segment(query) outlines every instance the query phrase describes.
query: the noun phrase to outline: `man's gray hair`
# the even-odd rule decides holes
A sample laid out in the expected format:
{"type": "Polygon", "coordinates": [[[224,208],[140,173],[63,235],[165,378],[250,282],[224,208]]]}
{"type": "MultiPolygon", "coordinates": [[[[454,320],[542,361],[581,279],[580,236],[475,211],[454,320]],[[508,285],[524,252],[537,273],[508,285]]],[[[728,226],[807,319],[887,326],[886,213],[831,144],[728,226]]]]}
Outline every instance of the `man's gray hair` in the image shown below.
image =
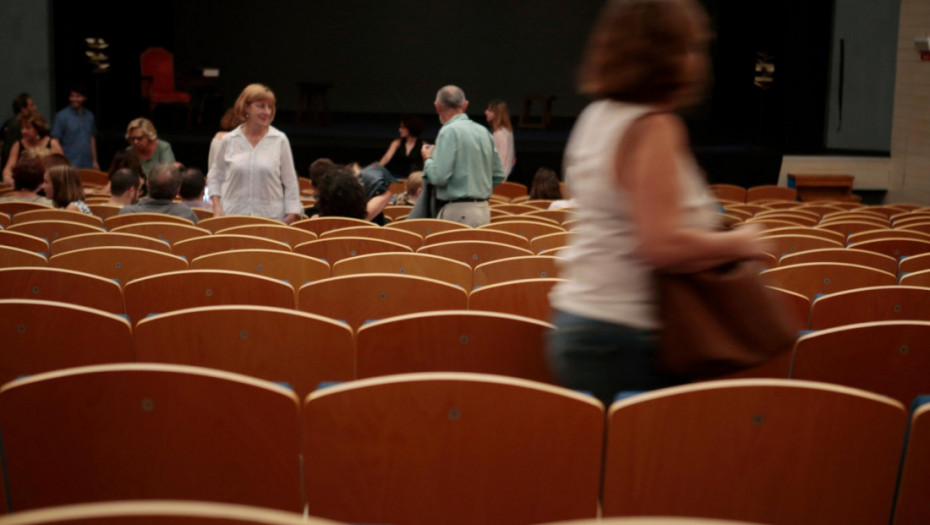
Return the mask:
{"type": "Polygon", "coordinates": [[[181,176],[180,169],[172,163],[159,163],[154,166],[146,178],[150,197],[154,199],[173,199],[178,193],[181,183],[181,176]]]}
{"type": "Polygon", "coordinates": [[[454,85],[448,85],[443,87],[437,92],[436,101],[442,108],[459,109],[464,107],[466,102],[466,98],[462,89],[454,85]]]}

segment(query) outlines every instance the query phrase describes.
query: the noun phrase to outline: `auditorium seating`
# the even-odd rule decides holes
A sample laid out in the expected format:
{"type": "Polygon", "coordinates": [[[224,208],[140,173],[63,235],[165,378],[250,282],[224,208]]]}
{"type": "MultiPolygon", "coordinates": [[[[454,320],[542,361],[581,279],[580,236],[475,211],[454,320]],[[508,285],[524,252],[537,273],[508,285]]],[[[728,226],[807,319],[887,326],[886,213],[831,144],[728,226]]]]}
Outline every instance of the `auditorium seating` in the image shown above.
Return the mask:
{"type": "Polygon", "coordinates": [[[294,252],[324,260],[328,262],[331,266],[344,259],[366,254],[392,252],[413,252],[409,246],[385,240],[354,236],[350,237],[322,238],[294,246],[294,252]]]}
{"type": "Polygon", "coordinates": [[[149,222],[168,222],[172,223],[192,226],[193,222],[188,219],[172,215],[157,213],[132,213],[128,214],[121,214],[108,218],[104,220],[104,226],[111,231],[117,228],[125,225],[149,222]]]}
{"type": "Polygon", "coordinates": [[[0,340],[3,344],[0,353],[0,385],[21,376],[77,366],[108,363],[132,361],[132,336],[129,323],[122,317],[99,310],[71,304],[49,301],[26,299],[0,299],[0,340]]]}
{"type": "Polygon", "coordinates": [[[536,221],[529,220],[512,220],[514,221],[494,222],[479,227],[479,229],[488,229],[500,231],[505,231],[523,236],[531,240],[536,237],[547,234],[563,232],[565,231],[563,227],[553,224],[547,224],[536,221]]]}
{"type": "Polygon", "coordinates": [[[11,268],[0,268],[0,299],[30,299],[62,302],[96,309],[115,314],[124,314],[122,291],[119,284],[113,280],[82,272],[58,268],[38,267],[15,267],[11,268]]]}
{"type": "Polygon", "coordinates": [[[217,233],[221,230],[238,226],[253,225],[260,225],[281,226],[285,225],[280,221],[259,216],[239,215],[226,215],[218,217],[213,217],[198,221],[197,226],[208,230],[212,233],[217,233]]]}
{"type": "Polygon", "coordinates": [[[453,241],[435,244],[425,245],[416,252],[444,257],[467,264],[472,268],[483,263],[505,258],[533,254],[529,249],[494,242],[480,241],[453,241]]]}
{"type": "Polygon", "coordinates": [[[543,278],[538,279],[525,279],[493,284],[474,289],[469,295],[469,309],[502,312],[531,318],[547,322],[551,319],[552,314],[548,299],[548,295],[552,287],[562,279],[543,278]]]}
{"type": "Polygon", "coordinates": [[[150,237],[130,233],[108,232],[99,232],[76,235],[54,241],[51,245],[54,254],[58,254],[79,249],[108,246],[121,247],[132,247],[171,253],[171,247],[168,242],[150,237]]]}
{"type": "Polygon", "coordinates": [[[9,525],[111,525],[115,523],[127,525],[149,525],[153,523],[169,523],[179,525],[334,525],[333,521],[301,516],[299,513],[279,511],[250,506],[197,501],[165,500],[158,501],[133,500],[125,501],[66,505],[36,510],[19,512],[8,520],[9,525]]]}
{"type": "Polygon", "coordinates": [[[49,266],[79,271],[116,280],[124,287],[130,280],[165,272],[188,269],[188,262],[181,257],[163,252],[140,248],[117,246],[101,246],[99,247],[78,249],[55,255],[49,261],[49,266]]]}
{"type": "Polygon", "coordinates": [[[8,227],[8,230],[27,234],[46,239],[50,243],[56,240],[70,236],[86,233],[100,232],[104,231],[102,227],[85,224],[79,222],[58,220],[40,220],[28,222],[15,223],[8,227]]]}
{"type": "Polygon", "coordinates": [[[897,280],[894,274],[864,266],[842,263],[801,263],[769,269],[761,273],[763,280],[769,285],[800,293],[811,299],[818,294],[829,293],[870,286],[895,285],[897,280]]]}
{"type": "MultiPolygon", "coordinates": [[[[129,233],[146,236],[164,241],[172,245],[180,241],[206,235],[210,235],[210,231],[202,228],[187,224],[165,221],[154,221],[150,222],[136,222],[116,227],[111,228],[111,232],[129,233]]],[[[167,214],[162,216],[170,217],[167,214]]],[[[137,214],[128,214],[131,216],[137,214]]],[[[125,215],[121,215],[117,217],[122,217],[125,215]]]]}
{"type": "Polygon", "coordinates": [[[392,222],[385,226],[387,228],[398,228],[418,234],[425,238],[431,234],[454,229],[468,229],[469,227],[465,225],[451,221],[438,219],[408,219],[401,221],[392,222]]]}
{"type": "Polygon", "coordinates": [[[526,237],[509,232],[486,229],[456,229],[430,234],[424,240],[422,245],[432,245],[445,242],[466,241],[480,241],[500,243],[518,247],[526,249],[530,249],[530,242],[526,237]]]}
{"type": "Polygon", "coordinates": [[[236,374],[201,368],[146,363],[89,366],[35,375],[3,386],[0,390],[0,424],[4,447],[4,468],[11,509],[24,510],[56,505],[128,499],[191,499],[268,507],[295,512],[301,512],[298,412],[298,397],[289,389],[236,374]]]}
{"type": "Polygon", "coordinates": [[[312,232],[284,225],[264,224],[252,224],[225,228],[217,231],[217,234],[252,235],[287,243],[292,248],[301,243],[315,240],[319,237],[312,232]]]}
{"type": "Polygon", "coordinates": [[[331,277],[331,269],[329,264],[319,259],[287,251],[275,250],[245,249],[213,253],[197,257],[190,262],[190,269],[204,269],[227,270],[251,273],[285,281],[296,289],[308,282],[331,277]]]}
{"type": "Polygon", "coordinates": [[[25,233],[0,229],[0,246],[9,246],[18,248],[29,251],[48,255],[50,251],[49,243],[46,239],[25,233]]]}
{"type": "Polygon", "coordinates": [[[13,246],[0,245],[0,268],[5,268],[23,266],[48,266],[48,259],[42,254],[13,246]]]}
{"type": "Polygon", "coordinates": [[[82,212],[63,209],[42,209],[20,212],[13,216],[13,224],[19,224],[29,222],[50,220],[65,221],[70,221],[97,227],[103,227],[103,220],[99,217],[82,213],[82,212]]]}
{"type": "Polygon", "coordinates": [[[343,217],[319,217],[308,219],[300,220],[291,224],[291,226],[311,232],[319,236],[326,231],[347,227],[356,226],[371,226],[371,222],[353,218],[343,217]]]}
{"type": "MultiPolygon", "coordinates": [[[[877,321],[918,320],[930,320],[930,288],[912,286],[894,285],[859,288],[830,294],[815,298],[811,304],[810,321],[810,329],[817,330],[852,324],[877,321]]],[[[930,392],[929,382],[927,391],[930,392]]]]}
{"type": "Polygon", "coordinates": [[[372,273],[394,273],[426,277],[459,286],[465,290],[472,290],[472,270],[470,266],[464,263],[443,257],[421,253],[392,252],[361,255],[341,260],[332,265],[332,273],[334,277],[357,274],[372,273]]]}
{"type": "Polygon", "coordinates": [[[124,285],[124,302],[127,314],[133,323],[137,323],[148,315],[201,306],[238,305],[242,304],[286,308],[295,308],[294,287],[279,280],[243,272],[216,270],[185,270],[162,273],[132,280],[124,285]]]}
{"type": "Polygon", "coordinates": [[[834,383],[859,388],[894,398],[907,406],[919,395],[927,393],[930,375],[930,322],[902,320],[860,323],[815,331],[799,338],[794,349],[791,373],[791,378],[834,383]]]}
{"type": "Polygon", "coordinates": [[[302,414],[304,429],[305,488],[309,514],[354,523],[456,524],[489,523],[525,524],[596,517],[604,409],[595,399],[571,391],[523,380],[479,374],[422,373],[361,380],[320,390],[309,396],[302,414]]]}
{"type": "Polygon", "coordinates": [[[272,250],[291,252],[291,247],[284,242],[248,235],[217,234],[191,238],[172,243],[171,249],[173,254],[183,257],[189,262],[202,255],[233,250],[244,250],[249,249],[272,250]]]}
{"type": "Polygon", "coordinates": [[[299,399],[303,399],[323,381],[347,381],[355,378],[355,351],[352,330],[345,325],[330,319],[289,309],[244,305],[227,305],[186,309],[157,315],[139,321],[135,328],[135,348],[137,361],[208,367],[277,382],[283,382],[293,388],[299,399]]]}
{"type": "Polygon", "coordinates": [[[549,383],[556,383],[548,368],[544,354],[546,333],[553,328],[551,324],[524,317],[485,311],[446,310],[395,316],[361,326],[356,337],[357,359],[357,374],[359,378],[414,372],[471,372],[496,374],[549,383]]]}
{"type": "Polygon", "coordinates": [[[382,273],[367,273],[327,278],[301,286],[298,291],[297,305],[300,310],[343,321],[356,330],[365,322],[404,314],[437,310],[466,309],[468,305],[468,294],[463,288],[440,281],[420,276],[382,273]]]}
{"type": "Polygon", "coordinates": [[[764,523],[822,524],[827,523],[883,523],[889,520],[906,421],[903,405],[887,398],[847,388],[801,381],[777,380],[734,380],[699,383],[637,395],[615,402],[609,413],[603,492],[603,516],[667,515],[700,516],[764,523]]]}
{"type": "Polygon", "coordinates": [[[930,498],[926,498],[930,490],[930,408],[929,399],[925,395],[913,408],[906,451],[903,460],[894,515],[894,525],[906,525],[926,522],[930,517],[930,498]]]}
{"type": "Polygon", "coordinates": [[[480,264],[474,268],[473,283],[474,287],[478,287],[510,281],[523,279],[546,278],[558,278],[560,271],[556,257],[535,255],[537,256],[521,256],[502,259],[480,264]]]}
{"type": "Polygon", "coordinates": [[[336,229],[323,232],[320,236],[321,239],[329,239],[339,237],[361,237],[384,240],[408,246],[412,251],[416,251],[419,247],[423,245],[423,238],[418,234],[412,232],[394,228],[392,229],[372,225],[368,226],[354,226],[336,229]]]}

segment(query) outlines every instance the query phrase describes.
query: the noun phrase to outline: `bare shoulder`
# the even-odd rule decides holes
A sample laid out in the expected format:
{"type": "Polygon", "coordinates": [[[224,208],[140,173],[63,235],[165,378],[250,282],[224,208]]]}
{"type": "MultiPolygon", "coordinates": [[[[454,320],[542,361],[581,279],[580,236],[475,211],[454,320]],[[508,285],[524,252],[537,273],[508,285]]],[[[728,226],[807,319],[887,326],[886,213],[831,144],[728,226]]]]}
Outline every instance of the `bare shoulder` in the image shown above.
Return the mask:
{"type": "Polygon", "coordinates": [[[687,131],[683,121],[678,115],[670,112],[658,112],[647,114],[633,122],[627,133],[636,140],[647,140],[651,143],[658,142],[665,145],[684,145],[687,141],[687,131]]]}

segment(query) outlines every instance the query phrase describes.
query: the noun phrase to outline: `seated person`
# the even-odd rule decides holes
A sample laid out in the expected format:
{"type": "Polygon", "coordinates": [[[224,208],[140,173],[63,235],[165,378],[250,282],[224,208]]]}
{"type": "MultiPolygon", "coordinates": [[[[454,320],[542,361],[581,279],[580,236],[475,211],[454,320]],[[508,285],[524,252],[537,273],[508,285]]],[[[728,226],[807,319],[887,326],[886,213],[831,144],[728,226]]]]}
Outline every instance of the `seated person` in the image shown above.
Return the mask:
{"type": "Polygon", "coordinates": [[[135,204],[124,206],[118,214],[141,213],[161,213],[189,219],[196,224],[198,220],[197,215],[187,206],[172,201],[178,195],[181,184],[181,173],[178,167],[170,163],[161,163],[155,165],[146,178],[149,191],[149,196],[135,204]]]}
{"type": "Polygon", "coordinates": [[[421,194],[423,189],[423,171],[416,171],[411,173],[406,180],[405,191],[397,195],[394,201],[394,205],[403,206],[413,206],[421,194]]]}
{"type": "Polygon", "coordinates": [[[13,145],[10,151],[7,163],[3,171],[4,184],[12,184],[12,168],[20,158],[32,158],[43,159],[53,153],[61,154],[62,150],[57,140],[49,136],[49,128],[39,113],[32,113],[18,119],[21,135],[21,139],[13,145]]]}
{"type": "Polygon", "coordinates": [[[554,170],[544,167],[540,167],[537,171],[534,176],[529,193],[530,200],[560,200],[562,197],[558,176],[554,170]]]}
{"type": "Polygon", "coordinates": [[[322,178],[317,205],[318,212],[315,216],[323,217],[330,216],[336,216],[363,219],[368,213],[366,207],[367,199],[364,188],[359,179],[350,169],[342,166],[333,166],[322,178]]]}
{"type": "Polygon", "coordinates": [[[49,162],[45,163],[47,168],[44,175],[44,181],[41,188],[46,196],[50,197],[56,208],[77,211],[87,214],[93,213],[84,201],[85,196],[78,169],[74,167],[65,159],[66,164],[60,164],[48,166],[49,162]]]}
{"type": "Polygon", "coordinates": [[[212,210],[212,205],[204,200],[204,195],[206,184],[206,177],[200,169],[196,168],[185,168],[181,174],[181,186],[179,192],[182,204],[192,208],[199,208],[212,210]]]}
{"type": "Polygon", "coordinates": [[[382,212],[385,207],[389,204],[391,195],[389,190],[391,182],[399,182],[387,169],[377,163],[373,163],[363,168],[356,172],[353,170],[362,183],[367,196],[367,201],[366,206],[367,212],[365,219],[382,226],[387,222],[382,212]]]}
{"type": "Polygon", "coordinates": [[[14,191],[6,194],[0,198],[0,202],[5,201],[20,201],[33,202],[49,206],[54,206],[53,202],[49,199],[38,195],[39,188],[43,185],[45,169],[44,163],[40,159],[26,158],[21,158],[12,168],[12,178],[14,186],[14,191]]]}
{"type": "Polygon", "coordinates": [[[130,121],[125,136],[130,145],[125,149],[135,151],[142,168],[142,173],[146,175],[153,169],[156,164],[165,163],[172,163],[176,160],[172,149],[169,143],[158,138],[157,131],[152,122],[145,118],[138,118],[130,121]]]}
{"type": "MultiPolygon", "coordinates": [[[[319,190],[322,180],[326,173],[336,165],[333,161],[328,158],[318,158],[309,166],[309,177],[312,190],[315,196],[319,197],[319,190]]],[[[304,214],[309,217],[313,217],[319,213],[316,203],[314,205],[304,209],[304,214]]]]}
{"type": "Polygon", "coordinates": [[[142,180],[138,172],[128,168],[118,168],[109,177],[111,198],[105,203],[109,205],[122,207],[139,202],[142,180]]]}

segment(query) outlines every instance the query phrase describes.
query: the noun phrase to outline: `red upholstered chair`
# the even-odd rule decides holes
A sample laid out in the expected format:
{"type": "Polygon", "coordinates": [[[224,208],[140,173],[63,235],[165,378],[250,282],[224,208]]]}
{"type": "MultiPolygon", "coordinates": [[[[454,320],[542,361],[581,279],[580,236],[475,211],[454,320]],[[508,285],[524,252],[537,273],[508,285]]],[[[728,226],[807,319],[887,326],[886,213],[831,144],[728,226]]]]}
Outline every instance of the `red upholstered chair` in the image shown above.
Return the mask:
{"type": "Polygon", "coordinates": [[[162,47],[148,47],[140,56],[142,88],[142,99],[149,102],[149,112],[153,112],[156,106],[162,104],[179,104],[187,107],[187,122],[190,123],[190,116],[191,110],[190,101],[191,97],[189,93],[175,90],[175,81],[173,59],[173,55],[162,47]]]}

